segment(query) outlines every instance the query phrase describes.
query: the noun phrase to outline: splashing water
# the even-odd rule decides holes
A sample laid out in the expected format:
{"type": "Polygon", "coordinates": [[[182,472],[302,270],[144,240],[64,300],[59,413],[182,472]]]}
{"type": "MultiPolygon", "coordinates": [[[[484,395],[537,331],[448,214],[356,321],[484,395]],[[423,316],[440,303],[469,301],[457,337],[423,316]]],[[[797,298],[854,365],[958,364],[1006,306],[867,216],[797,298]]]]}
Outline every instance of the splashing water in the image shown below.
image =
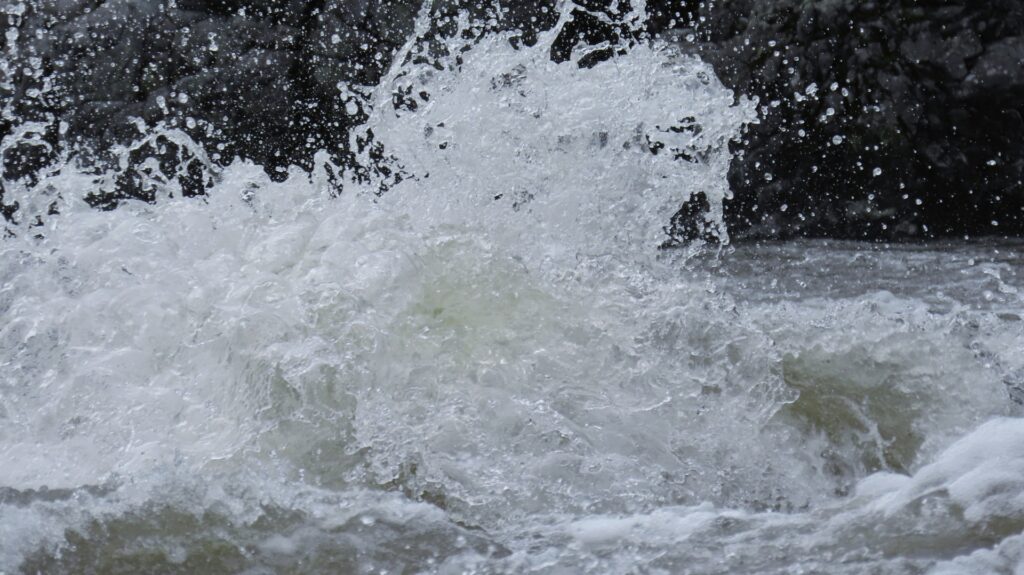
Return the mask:
{"type": "MultiPolygon", "coordinates": [[[[59,202],[59,213],[0,245],[0,570],[35,572],[792,572],[1012,572],[1024,556],[1024,433],[1014,398],[1024,384],[1022,308],[1015,281],[1024,261],[962,245],[939,255],[910,248],[885,252],[816,244],[728,248],[723,261],[690,250],[659,250],[672,214],[698,191],[709,200],[708,222],[728,242],[720,221],[730,143],[754,117],[752,104],[724,89],[705,64],[643,41],[592,67],[550,61],[551,43],[572,12],[567,4],[556,27],[532,46],[513,48],[509,33],[490,31],[449,43],[436,66],[428,60],[429,10],[386,78],[361,105],[373,111],[358,138],[379,143],[392,166],[385,194],[379,181],[348,181],[338,196],[330,174],[345,173],[322,155],[312,175],[295,170],[280,184],[241,159],[222,171],[206,197],[126,204],[111,213],[92,210],[82,201],[105,181],[67,164],[20,190],[26,205],[59,202]],[[921,289],[903,292],[875,289],[871,277],[921,289]]],[[[160,136],[202,161],[204,152],[180,133],[154,127],[135,151],[160,136]]],[[[454,38],[475,25],[464,17],[454,38]]]]}

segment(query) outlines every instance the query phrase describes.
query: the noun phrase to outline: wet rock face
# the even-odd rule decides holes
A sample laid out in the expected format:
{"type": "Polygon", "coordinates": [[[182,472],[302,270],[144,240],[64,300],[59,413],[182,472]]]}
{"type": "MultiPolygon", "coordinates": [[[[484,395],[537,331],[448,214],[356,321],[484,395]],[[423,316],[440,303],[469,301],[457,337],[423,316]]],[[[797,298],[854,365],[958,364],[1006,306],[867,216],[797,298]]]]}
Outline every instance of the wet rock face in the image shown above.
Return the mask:
{"type": "Polygon", "coordinates": [[[696,27],[696,50],[713,63],[723,81],[741,93],[759,96],[766,112],[760,125],[752,127],[741,160],[734,163],[731,178],[737,196],[729,210],[733,230],[745,228],[747,236],[806,235],[875,238],[1020,234],[1024,229],[1024,124],[1024,5],[1014,0],[974,2],[845,1],[743,0],[707,3],[699,11],[705,23],[696,27]]]}
{"type": "MultiPolygon", "coordinates": [[[[782,237],[800,235],[870,238],[1022,234],[1024,225],[1024,6],[1016,0],[982,2],[804,0],[647,0],[651,33],[673,38],[714,65],[721,79],[738,93],[760,98],[763,120],[750,129],[730,173],[736,198],[726,208],[733,237],[782,237]]],[[[363,112],[339,86],[372,86],[411,32],[419,0],[219,0],[31,0],[5,4],[3,48],[7,65],[0,88],[4,109],[0,127],[6,135],[27,121],[40,120],[40,140],[88,143],[97,150],[139,135],[132,118],[178,127],[206,144],[215,163],[242,156],[264,165],[272,176],[282,176],[288,164],[309,167],[314,152],[323,149],[346,161],[349,128],[364,121],[363,112]]],[[[593,43],[623,34],[621,28],[609,27],[599,15],[612,9],[606,0],[579,1],[578,20],[566,29],[552,58],[564,59],[577,41],[593,43]]],[[[505,25],[523,29],[522,42],[554,22],[553,0],[517,1],[504,16],[505,25]]],[[[7,150],[3,158],[4,180],[28,177],[48,160],[45,146],[22,146],[7,150]]],[[[96,205],[113,206],[122,196],[150,199],[129,185],[96,205]]],[[[459,3],[435,1],[435,11],[456,11],[459,3]]],[[[202,193],[200,179],[185,192],[202,193]]]]}
{"type": "Polygon", "coordinates": [[[52,78],[53,90],[42,99],[25,92],[37,83],[26,77],[15,94],[19,115],[49,113],[66,123],[68,138],[106,145],[138,135],[130,117],[140,117],[152,126],[161,120],[184,125],[188,118],[204,120],[222,129],[220,156],[228,160],[238,154],[256,160],[274,174],[292,163],[307,164],[314,150],[335,149],[347,142],[346,127],[360,120],[359,111],[348,113],[338,83],[373,84],[410,31],[418,2],[300,1],[283,2],[224,0],[218,2],[125,0],[117,1],[41,0],[24,4],[24,15],[7,17],[22,36],[16,43],[21,63],[34,56],[41,59],[41,76],[52,78]]]}

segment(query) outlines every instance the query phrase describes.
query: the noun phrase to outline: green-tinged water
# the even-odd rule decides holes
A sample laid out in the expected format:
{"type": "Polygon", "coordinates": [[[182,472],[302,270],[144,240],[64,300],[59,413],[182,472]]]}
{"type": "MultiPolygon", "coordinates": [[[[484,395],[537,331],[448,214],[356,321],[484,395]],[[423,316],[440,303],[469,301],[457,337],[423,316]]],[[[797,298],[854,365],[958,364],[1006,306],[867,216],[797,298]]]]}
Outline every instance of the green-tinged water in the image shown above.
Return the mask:
{"type": "MultiPolygon", "coordinates": [[[[1018,573],[1024,568],[1024,287],[1024,245],[1000,241],[888,246],[815,241],[731,246],[721,222],[731,145],[756,118],[755,104],[726,90],[704,63],[640,41],[593,68],[550,61],[550,48],[560,24],[531,47],[514,48],[502,33],[455,36],[447,59],[424,63],[415,40],[403,47],[386,79],[361,104],[373,110],[366,125],[403,179],[352,178],[320,155],[311,174],[295,169],[280,183],[242,159],[217,172],[206,197],[182,199],[174,181],[155,183],[158,200],[101,213],[82,199],[117,178],[67,165],[6,189],[25,211],[55,206],[39,226],[26,219],[0,242],[0,571],[7,573],[1018,573]],[[698,191],[710,204],[702,229],[717,230],[720,243],[662,249],[673,213],[698,191]],[[419,95],[415,110],[395,107],[395,92],[419,95]]],[[[166,126],[141,126],[140,151],[173,139],[199,158],[203,150],[166,126]]]]}

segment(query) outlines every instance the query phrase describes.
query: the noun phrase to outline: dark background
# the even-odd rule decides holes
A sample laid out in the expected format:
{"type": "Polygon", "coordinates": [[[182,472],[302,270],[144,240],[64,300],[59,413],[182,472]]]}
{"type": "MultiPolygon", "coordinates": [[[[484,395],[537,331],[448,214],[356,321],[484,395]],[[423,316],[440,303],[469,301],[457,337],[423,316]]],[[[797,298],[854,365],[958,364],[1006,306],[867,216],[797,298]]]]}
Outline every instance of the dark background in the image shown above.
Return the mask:
{"type": "MultiPolygon", "coordinates": [[[[952,236],[1021,236],[1024,227],[1024,2],[1007,0],[976,2],[824,0],[745,0],[710,2],[650,0],[648,35],[675,42],[711,63],[722,81],[737,93],[759,98],[765,114],[738,146],[729,179],[736,197],[725,207],[732,236],[741,238],[813,236],[892,240],[952,236]]],[[[362,114],[348,115],[338,84],[374,85],[411,31],[419,0],[221,1],[171,0],[33,0],[7,9],[3,47],[6,66],[0,91],[4,109],[0,133],[8,134],[34,119],[49,126],[42,138],[55,144],[99,150],[137,136],[129,116],[186,127],[187,117],[197,121],[190,133],[215,153],[214,162],[227,163],[237,155],[254,160],[276,178],[292,163],[309,168],[315,151],[329,149],[341,163],[351,161],[347,130],[364,120],[362,114]]],[[[578,1],[581,10],[554,47],[552,58],[564,60],[578,41],[594,42],[628,33],[585,12],[610,12],[609,1],[578,1]]],[[[553,1],[529,0],[515,3],[502,17],[502,26],[522,30],[521,42],[554,22],[553,1]]],[[[54,156],[41,146],[15,145],[3,150],[3,182],[29,178],[54,156]]],[[[97,208],[110,208],[127,199],[155,200],[127,174],[115,187],[89,199],[97,208]]],[[[208,184],[200,165],[186,157],[165,158],[167,173],[181,169],[184,194],[201,194],[208,184]]],[[[0,194],[0,210],[8,220],[26,216],[0,194]]],[[[460,3],[436,1],[434,12],[457,12],[460,3]]],[[[463,1],[463,8],[482,13],[492,8],[463,1]]]]}

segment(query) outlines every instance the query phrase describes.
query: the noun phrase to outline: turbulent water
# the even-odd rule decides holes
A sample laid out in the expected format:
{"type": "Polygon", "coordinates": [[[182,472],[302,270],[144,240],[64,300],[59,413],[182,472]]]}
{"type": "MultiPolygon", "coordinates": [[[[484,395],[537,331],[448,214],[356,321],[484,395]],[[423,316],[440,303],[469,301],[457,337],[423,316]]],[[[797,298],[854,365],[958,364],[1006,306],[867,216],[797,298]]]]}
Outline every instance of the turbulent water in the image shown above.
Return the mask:
{"type": "MultiPolygon", "coordinates": [[[[1020,573],[1024,566],[1024,280],[1024,245],[1012,243],[881,246],[819,242],[730,246],[720,220],[731,143],[755,117],[754,104],[724,89],[706,65],[644,41],[589,69],[548,58],[556,27],[531,48],[513,49],[502,32],[480,33],[450,44],[445,66],[415,58],[429,22],[425,19],[383,83],[365,98],[346,90],[352,108],[372,110],[361,134],[373,134],[401,177],[384,193],[373,178],[332,185],[340,171],[323,157],[312,174],[295,170],[281,183],[241,159],[219,173],[205,198],[175,198],[171,181],[153,204],[130,201],[111,213],[90,209],[82,199],[108,181],[70,163],[9,191],[27,214],[56,202],[56,213],[0,243],[0,571],[128,573],[741,573],[1020,573]],[[661,249],[671,215],[697,191],[709,198],[708,224],[722,244],[661,249]],[[416,106],[395,106],[395,92],[420,96],[416,106]]],[[[163,128],[143,126],[142,148],[163,128]]],[[[181,133],[160,133],[192,147],[181,133]]]]}

